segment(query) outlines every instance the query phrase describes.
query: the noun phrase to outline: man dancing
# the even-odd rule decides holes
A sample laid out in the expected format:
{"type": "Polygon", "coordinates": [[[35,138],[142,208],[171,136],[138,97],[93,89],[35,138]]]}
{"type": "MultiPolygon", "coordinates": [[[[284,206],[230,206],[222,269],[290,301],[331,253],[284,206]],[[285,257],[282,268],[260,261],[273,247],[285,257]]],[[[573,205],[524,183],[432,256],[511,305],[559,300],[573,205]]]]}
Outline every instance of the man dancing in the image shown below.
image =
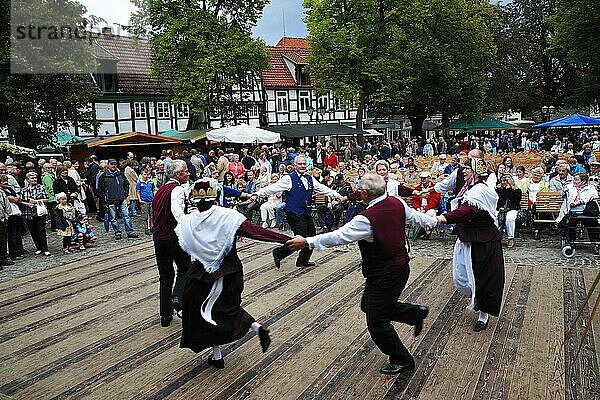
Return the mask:
{"type": "Polygon", "coordinates": [[[286,243],[290,249],[297,250],[309,247],[317,250],[358,241],[362,259],[362,272],[366,279],[366,284],[361,303],[361,310],[366,313],[368,330],[374,342],[383,353],[389,356],[389,362],[380,368],[380,373],[390,375],[412,370],[415,366],[414,359],[403,344],[390,321],[395,321],[415,326],[414,335],[418,336],[422,330],[424,318],[428,315],[429,308],[419,305],[397,302],[409,278],[409,259],[406,243],[405,223],[413,223],[432,229],[437,223],[436,218],[417,212],[406,206],[405,201],[386,194],[386,183],[381,176],[369,172],[362,178],[358,188],[364,202],[368,204],[367,209],[336,231],[306,238],[298,236],[286,243]]]}
{"type": "Polygon", "coordinates": [[[238,211],[214,205],[217,195],[215,182],[208,177],[195,182],[189,199],[198,210],[181,217],[175,229],[181,248],[194,259],[190,268],[183,298],[182,329],[181,348],[191,348],[195,353],[212,346],[213,354],[208,361],[209,365],[221,369],[225,367],[220,346],[237,340],[244,336],[250,328],[258,334],[263,353],[268,349],[270,342],[269,331],[258,323],[241,305],[241,296],[243,289],[243,267],[237,253],[235,238],[239,235],[267,242],[285,243],[290,237],[270,231],[252,223],[238,211]]]}
{"type": "MultiPolygon", "coordinates": [[[[285,208],[287,221],[291,228],[294,234],[306,236],[315,235],[316,231],[314,223],[311,217],[311,213],[312,197],[315,192],[324,194],[345,201],[346,197],[341,196],[338,192],[318,182],[306,173],[306,158],[302,156],[297,156],[294,160],[294,170],[289,175],[285,175],[277,182],[260,189],[253,197],[255,200],[258,196],[263,197],[267,197],[271,194],[284,191],[286,207],[285,208]]],[[[315,266],[315,263],[310,261],[312,253],[312,249],[305,248],[301,250],[296,263],[296,267],[308,267],[315,266]]],[[[293,252],[284,246],[273,249],[273,254],[275,265],[279,268],[281,261],[293,252]]]]}

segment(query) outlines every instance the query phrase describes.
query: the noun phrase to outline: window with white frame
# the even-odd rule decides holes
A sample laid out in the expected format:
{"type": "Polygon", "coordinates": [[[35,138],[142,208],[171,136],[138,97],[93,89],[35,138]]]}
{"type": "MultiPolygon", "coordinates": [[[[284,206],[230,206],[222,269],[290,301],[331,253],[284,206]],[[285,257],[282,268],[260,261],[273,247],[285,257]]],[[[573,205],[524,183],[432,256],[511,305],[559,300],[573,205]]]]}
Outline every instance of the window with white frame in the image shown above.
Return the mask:
{"type": "Polygon", "coordinates": [[[318,107],[319,109],[328,110],[329,108],[328,96],[326,95],[322,95],[324,96],[320,96],[318,100],[318,107]]]}
{"type": "Polygon", "coordinates": [[[299,94],[299,110],[302,111],[307,111],[307,110],[310,105],[310,95],[309,91],[300,91],[299,94]]]}
{"type": "Polygon", "coordinates": [[[146,104],[142,102],[135,102],[134,105],[134,115],[136,119],[143,119],[147,117],[146,104]]]}
{"type": "Polygon", "coordinates": [[[189,118],[189,109],[188,105],[184,104],[179,104],[177,107],[177,117],[180,119],[185,119],[189,118]]]}
{"type": "Polygon", "coordinates": [[[157,103],[157,117],[160,119],[166,118],[170,118],[170,107],[168,102],[161,102],[157,103]]]}
{"type": "Polygon", "coordinates": [[[285,91],[280,91],[276,92],[276,111],[279,112],[287,112],[288,110],[288,93],[285,91]]]}
{"type": "Polygon", "coordinates": [[[253,118],[258,117],[258,106],[256,105],[251,105],[249,106],[248,107],[248,117],[253,118]]]}

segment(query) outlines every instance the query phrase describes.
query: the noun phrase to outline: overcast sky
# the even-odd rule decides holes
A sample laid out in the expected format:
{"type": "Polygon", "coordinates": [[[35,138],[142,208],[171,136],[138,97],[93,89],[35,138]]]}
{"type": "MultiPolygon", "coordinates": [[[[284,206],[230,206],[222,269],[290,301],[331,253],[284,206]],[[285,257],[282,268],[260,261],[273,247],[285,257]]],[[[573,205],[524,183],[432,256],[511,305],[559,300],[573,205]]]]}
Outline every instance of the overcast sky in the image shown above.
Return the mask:
{"type": "MultiPolygon", "coordinates": [[[[305,24],[302,20],[304,16],[302,4],[303,0],[271,0],[271,4],[266,5],[263,16],[253,31],[254,37],[261,37],[269,45],[274,45],[283,36],[284,30],[284,15],[285,17],[285,34],[289,37],[305,37],[307,33],[305,24]]],[[[88,14],[94,15],[104,18],[110,25],[115,24],[128,25],[131,12],[134,11],[134,7],[129,0],[79,0],[88,10],[88,14]]]]}

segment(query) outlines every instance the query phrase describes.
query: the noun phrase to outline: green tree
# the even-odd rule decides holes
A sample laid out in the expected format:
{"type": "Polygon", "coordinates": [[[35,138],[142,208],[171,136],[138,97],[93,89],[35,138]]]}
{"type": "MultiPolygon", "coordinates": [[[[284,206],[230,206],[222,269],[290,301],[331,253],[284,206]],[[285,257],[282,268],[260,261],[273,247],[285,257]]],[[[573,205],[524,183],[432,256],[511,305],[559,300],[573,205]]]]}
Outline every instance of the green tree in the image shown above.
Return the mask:
{"type": "Polygon", "coordinates": [[[550,42],[550,51],[557,50],[564,52],[569,59],[577,66],[577,84],[570,86],[569,99],[574,104],[588,105],[592,104],[597,105],[600,98],[600,3],[595,0],[559,0],[555,14],[548,20],[555,30],[554,36],[550,42]]]}
{"type": "Polygon", "coordinates": [[[86,40],[50,41],[43,42],[34,40],[27,41],[23,53],[13,52],[11,60],[10,39],[15,39],[16,31],[11,29],[11,11],[13,26],[29,20],[37,24],[41,21],[56,26],[66,26],[83,30],[88,22],[84,18],[85,8],[76,1],[66,0],[50,4],[41,0],[13,1],[5,0],[0,0],[0,11],[5,17],[1,26],[0,43],[0,129],[7,129],[10,140],[18,144],[30,147],[36,147],[50,142],[55,132],[75,122],[81,127],[89,131],[97,129],[89,103],[99,95],[98,89],[94,86],[89,74],[96,67],[90,42],[86,40]],[[64,73],[48,74],[35,73],[41,65],[47,71],[64,71],[64,73]],[[15,63],[11,72],[11,61],[15,63]]]}
{"type": "Polygon", "coordinates": [[[256,87],[261,72],[268,67],[269,56],[264,41],[250,38],[250,30],[256,23],[269,0],[228,0],[208,1],[132,0],[139,9],[132,17],[132,31],[137,34],[147,36],[151,42],[154,59],[151,73],[171,83],[171,100],[176,103],[188,104],[192,112],[188,129],[195,128],[194,122],[199,114],[219,115],[222,122],[236,121],[245,115],[249,99],[244,95],[256,87]]]}
{"type": "Polygon", "coordinates": [[[483,103],[488,81],[487,74],[490,63],[495,53],[495,48],[489,28],[496,18],[493,9],[487,1],[447,0],[418,0],[410,2],[396,1],[389,12],[390,48],[391,56],[382,67],[385,72],[381,94],[384,101],[398,105],[411,121],[413,136],[422,135],[422,124],[426,117],[435,113],[441,113],[446,121],[455,116],[473,118],[481,114],[483,103]]]}
{"type": "Polygon", "coordinates": [[[549,22],[549,18],[556,13],[556,4],[554,0],[515,0],[510,3],[498,6],[501,18],[500,30],[495,33],[495,39],[499,46],[499,51],[491,71],[491,86],[486,103],[488,111],[503,111],[509,108],[523,112],[525,117],[539,118],[542,105],[552,105],[559,107],[568,107],[573,105],[571,90],[577,86],[578,72],[574,64],[568,60],[565,53],[557,48],[551,50],[550,45],[555,30],[549,22]]]}
{"type": "Polygon", "coordinates": [[[386,2],[373,0],[305,0],[304,5],[307,10],[305,21],[309,32],[308,38],[311,48],[309,62],[311,78],[319,94],[331,91],[344,107],[357,105],[356,128],[362,127],[363,114],[365,109],[381,86],[378,68],[388,54],[385,27],[386,2]]]}

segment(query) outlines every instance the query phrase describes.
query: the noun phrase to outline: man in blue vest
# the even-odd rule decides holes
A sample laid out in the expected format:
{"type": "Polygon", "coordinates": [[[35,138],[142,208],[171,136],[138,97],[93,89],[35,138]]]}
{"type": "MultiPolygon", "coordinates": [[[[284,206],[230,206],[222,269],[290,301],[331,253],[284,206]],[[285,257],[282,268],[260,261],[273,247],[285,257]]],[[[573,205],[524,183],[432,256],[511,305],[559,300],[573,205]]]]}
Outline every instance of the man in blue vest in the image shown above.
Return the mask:
{"type": "MultiPolygon", "coordinates": [[[[313,179],[310,175],[306,174],[306,158],[299,155],[294,160],[294,170],[288,175],[284,175],[275,183],[259,189],[253,197],[267,197],[272,194],[281,191],[285,192],[285,206],[287,222],[295,235],[300,235],[306,237],[315,235],[316,231],[314,223],[311,217],[311,212],[312,198],[315,193],[321,193],[345,201],[346,197],[340,195],[337,191],[333,190],[313,179]]],[[[297,267],[315,266],[315,263],[310,261],[312,253],[312,249],[306,248],[300,251],[296,264],[297,267]]],[[[279,268],[282,259],[294,252],[288,248],[283,246],[273,250],[275,265],[279,268]]]]}

